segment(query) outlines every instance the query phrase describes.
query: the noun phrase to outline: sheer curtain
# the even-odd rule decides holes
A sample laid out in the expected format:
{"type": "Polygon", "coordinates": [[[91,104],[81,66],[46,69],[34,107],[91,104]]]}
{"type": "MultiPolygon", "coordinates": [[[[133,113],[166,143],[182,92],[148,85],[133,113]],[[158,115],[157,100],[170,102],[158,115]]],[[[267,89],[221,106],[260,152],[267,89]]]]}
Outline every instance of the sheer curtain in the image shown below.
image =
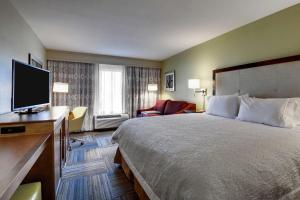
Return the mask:
{"type": "Polygon", "coordinates": [[[101,64],[96,67],[95,76],[95,101],[94,106],[95,108],[94,113],[95,115],[118,114],[124,113],[124,83],[125,77],[124,79],[125,72],[124,74],[125,67],[120,65],[113,65],[101,64]]]}
{"type": "Polygon", "coordinates": [[[135,67],[133,66],[126,66],[125,78],[126,78],[125,84],[126,86],[126,95],[125,104],[126,112],[132,117],[136,117],[136,110],[143,108],[148,108],[154,105],[157,100],[158,100],[160,92],[160,74],[161,70],[158,68],[135,67]],[[148,91],[148,84],[158,84],[158,91],[148,91]]]}

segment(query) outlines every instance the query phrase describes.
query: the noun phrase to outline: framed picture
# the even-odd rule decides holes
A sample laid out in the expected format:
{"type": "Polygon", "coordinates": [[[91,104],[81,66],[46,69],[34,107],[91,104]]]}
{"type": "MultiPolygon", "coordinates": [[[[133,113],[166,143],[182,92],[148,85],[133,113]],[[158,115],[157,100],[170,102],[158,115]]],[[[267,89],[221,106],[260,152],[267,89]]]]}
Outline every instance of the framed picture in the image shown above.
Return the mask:
{"type": "Polygon", "coordinates": [[[175,71],[171,71],[173,72],[169,72],[165,73],[165,90],[168,91],[175,91],[175,71]]]}
{"type": "Polygon", "coordinates": [[[43,66],[43,62],[38,59],[35,57],[30,53],[28,55],[28,64],[29,64],[35,67],[42,68],[43,66]]]}

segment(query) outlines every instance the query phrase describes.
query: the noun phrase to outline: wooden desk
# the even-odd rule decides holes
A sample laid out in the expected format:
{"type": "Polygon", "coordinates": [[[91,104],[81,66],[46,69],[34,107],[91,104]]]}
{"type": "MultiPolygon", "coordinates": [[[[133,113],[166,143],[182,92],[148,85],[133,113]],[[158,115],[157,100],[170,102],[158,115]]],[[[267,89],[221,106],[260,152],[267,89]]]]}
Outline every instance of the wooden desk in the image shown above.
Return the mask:
{"type": "Polygon", "coordinates": [[[26,183],[40,181],[42,182],[42,192],[43,200],[52,200],[56,199],[56,193],[60,182],[61,172],[66,159],[68,135],[68,128],[67,119],[69,111],[68,107],[54,107],[49,110],[36,114],[24,115],[20,115],[12,113],[0,116],[0,127],[25,126],[26,131],[23,133],[4,135],[0,134],[0,200],[5,199],[9,199],[21,182],[22,183],[26,183]]]}
{"type": "MultiPolygon", "coordinates": [[[[52,134],[38,134],[34,135],[27,135],[14,137],[10,137],[0,138],[0,193],[1,199],[9,199],[33,167],[38,164],[37,162],[39,158],[44,156],[46,157],[42,159],[52,159],[43,151],[50,145],[48,141],[51,135],[52,134]]],[[[40,168],[41,171],[46,174],[51,174],[51,169],[43,165],[43,168],[40,168]]],[[[46,182],[51,180],[45,180],[46,182]]]]}

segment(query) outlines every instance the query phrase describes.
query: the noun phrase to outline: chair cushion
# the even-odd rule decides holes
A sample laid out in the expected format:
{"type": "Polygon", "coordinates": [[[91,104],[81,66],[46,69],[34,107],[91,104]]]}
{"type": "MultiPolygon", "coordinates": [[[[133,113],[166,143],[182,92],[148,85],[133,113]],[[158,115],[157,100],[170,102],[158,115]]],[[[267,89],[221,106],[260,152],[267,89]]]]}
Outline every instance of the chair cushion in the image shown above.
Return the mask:
{"type": "Polygon", "coordinates": [[[196,104],[192,103],[187,103],[186,106],[185,106],[180,110],[176,112],[178,114],[182,113],[186,113],[186,111],[195,112],[196,112],[196,104]]]}
{"type": "Polygon", "coordinates": [[[160,112],[155,110],[151,110],[149,111],[145,111],[141,112],[141,115],[144,116],[156,115],[160,115],[160,112]]]}
{"type": "Polygon", "coordinates": [[[41,188],[41,184],[40,182],[36,182],[34,183],[24,184],[19,186],[19,187],[14,194],[11,199],[12,200],[23,200],[27,199],[34,200],[40,200],[42,199],[41,188]]]}
{"type": "Polygon", "coordinates": [[[174,114],[186,106],[188,103],[184,101],[168,101],[165,107],[164,114],[166,115],[170,114],[174,114]]]}
{"type": "Polygon", "coordinates": [[[167,102],[169,102],[169,100],[158,100],[155,105],[154,108],[157,112],[158,110],[162,115],[164,113],[165,107],[167,102]]]}
{"type": "Polygon", "coordinates": [[[144,112],[140,115],[143,117],[148,117],[155,116],[159,116],[162,114],[156,113],[144,113],[144,112]]]}
{"type": "Polygon", "coordinates": [[[72,115],[73,113],[74,118],[77,118],[85,116],[86,113],[88,109],[88,107],[77,107],[72,110],[72,115]]]}

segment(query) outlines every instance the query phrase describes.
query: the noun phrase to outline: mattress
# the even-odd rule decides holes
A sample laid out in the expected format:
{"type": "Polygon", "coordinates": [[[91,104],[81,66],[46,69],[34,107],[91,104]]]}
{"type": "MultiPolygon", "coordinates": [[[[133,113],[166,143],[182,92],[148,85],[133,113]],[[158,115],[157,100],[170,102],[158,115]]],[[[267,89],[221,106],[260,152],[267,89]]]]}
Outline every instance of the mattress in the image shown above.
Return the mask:
{"type": "Polygon", "coordinates": [[[213,116],[205,114],[193,113],[195,114],[186,114],[132,119],[123,123],[113,135],[113,141],[118,143],[122,154],[135,175],[151,199],[164,199],[174,200],[178,199],[227,200],[289,199],[300,199],[300,127],[290,129],[273,127],[260,124],[245,122],[213,116]]]}

